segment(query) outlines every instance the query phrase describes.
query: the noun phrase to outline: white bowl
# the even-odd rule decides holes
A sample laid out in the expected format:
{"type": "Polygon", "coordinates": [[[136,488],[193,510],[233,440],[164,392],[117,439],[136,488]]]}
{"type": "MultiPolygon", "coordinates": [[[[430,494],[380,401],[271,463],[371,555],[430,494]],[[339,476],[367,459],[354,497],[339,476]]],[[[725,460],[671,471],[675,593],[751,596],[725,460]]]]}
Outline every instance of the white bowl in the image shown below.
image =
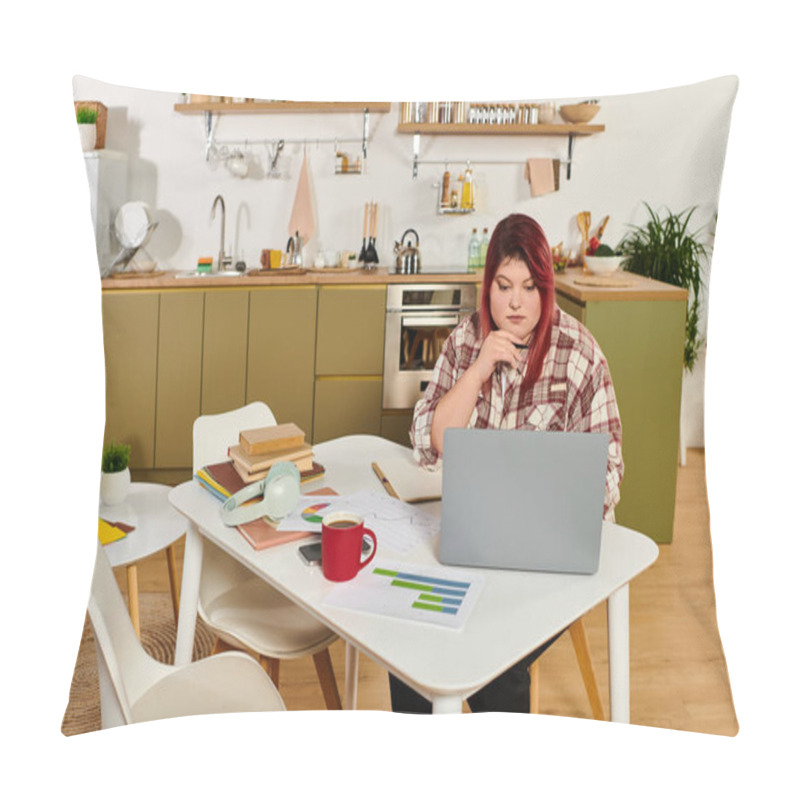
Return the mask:
{"type": "Polygon", "coordinates": [[[623,258],[622,256],[595,256],[585,255],[584,258],[587,269],[592,273],[599,275],[613,273],[620,269],[623,258]]]}

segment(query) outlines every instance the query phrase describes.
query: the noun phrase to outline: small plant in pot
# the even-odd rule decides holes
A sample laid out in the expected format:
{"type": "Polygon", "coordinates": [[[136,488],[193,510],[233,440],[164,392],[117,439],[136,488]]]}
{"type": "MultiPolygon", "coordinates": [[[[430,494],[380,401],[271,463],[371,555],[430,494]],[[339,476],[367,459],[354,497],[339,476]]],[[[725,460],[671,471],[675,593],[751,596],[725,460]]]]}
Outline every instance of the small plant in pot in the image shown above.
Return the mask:
{"type": "Polygon", "coordinates": [[[105,505],[115,505],[121,503],[126,497],[131,481],[129,462],[131,447],[125,444],[119,444],[112,441],[103,447],[101,471],[100,500],[105,505]]]}
{"type": "Polygon", "coordinates": [[[84,152],[89,152],[94,150],[96,145],[96,124],[98,116],[97,110],[85,106],[81,106],[76,109],[76,117],[82,150],[84,152]]]}

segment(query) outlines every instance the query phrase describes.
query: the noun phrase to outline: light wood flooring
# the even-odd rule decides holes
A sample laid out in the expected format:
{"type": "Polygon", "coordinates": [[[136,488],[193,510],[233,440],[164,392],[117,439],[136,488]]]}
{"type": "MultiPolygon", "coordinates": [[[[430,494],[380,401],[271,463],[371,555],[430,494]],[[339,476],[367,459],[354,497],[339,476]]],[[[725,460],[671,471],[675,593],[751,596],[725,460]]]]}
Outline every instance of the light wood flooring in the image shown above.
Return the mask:
{"type": "MultiPolygon", "coordinates": [[[[717,627],[703,449],[689,449],[686,466],[678,468],[677,499],[673,543],[659,546],[660,556],[654,565],[631,583],[630,591],[631,623],[631,723],[701,733],[736,735],[738,728],[723,650],[717,627]]],[[[580,718],[592,717],[569,636],[563,636],[540,660],[539,713],[580,718]]],[[[280,691],[289,710],[325,709],[311,657],[281,663],[280,691]]],[[[608,664],[605,603],[591,611],[584,619],[606,715],[608,711],[608,664]]],[[[390,710],[387,672],[362,655],[359,660],[358,708],[390,710]]],[[[139,591],[169,592],[165,557],[158,553],[139,564],[139,591]]],[[[344,645],[338,641],[331,653],[341,693],[344,688],[344,645]]],[[[121,587],[125,590],[124,572],[118,571],[121,587]]],[[[177,554],[182,559],[182,541],[177,554]]]]}

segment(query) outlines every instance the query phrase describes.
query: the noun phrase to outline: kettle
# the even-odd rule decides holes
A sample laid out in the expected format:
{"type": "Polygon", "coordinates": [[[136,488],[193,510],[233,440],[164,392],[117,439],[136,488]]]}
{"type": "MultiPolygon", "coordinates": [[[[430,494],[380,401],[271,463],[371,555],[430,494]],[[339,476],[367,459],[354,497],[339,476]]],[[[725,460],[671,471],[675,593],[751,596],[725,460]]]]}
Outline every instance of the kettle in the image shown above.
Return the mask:
{"type": "Polygon", "coordinates": [[[395,242],[394,249],[396,256],[396,265],[395,272],[399,274],[416,274],[420,272],[421,264],[419,250],[419,237],[416,231],[412,229],[408,229],[402,234],[400,242],[395,242]],[[416,240],[416,245],[406,244],[404,242],[406,236],[413,233],[416,240]]]}

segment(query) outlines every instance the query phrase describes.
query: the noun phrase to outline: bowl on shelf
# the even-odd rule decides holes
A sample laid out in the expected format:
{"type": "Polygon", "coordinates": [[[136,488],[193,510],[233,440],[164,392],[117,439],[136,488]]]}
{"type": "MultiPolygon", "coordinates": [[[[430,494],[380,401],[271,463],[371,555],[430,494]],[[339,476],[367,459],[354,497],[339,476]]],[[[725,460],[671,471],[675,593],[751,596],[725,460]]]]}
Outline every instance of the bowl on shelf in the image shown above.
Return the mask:
{"type": "Polygon", "coordinates": [[[619,270],[623,260],[623,256],[595,256],[585,255],[584,258],[585,265],[588,271],[594,274],[599,275],[611,274],[619,270]]]}
{"type": "Polygon", "coordinates": [[[575,124],[585,124],[591,121],[599,111],[600,107],[597,103],[593,103],[583,102],[585,103],[563,105],[559,107],[559,114],[566,123],[575,124]]]}

